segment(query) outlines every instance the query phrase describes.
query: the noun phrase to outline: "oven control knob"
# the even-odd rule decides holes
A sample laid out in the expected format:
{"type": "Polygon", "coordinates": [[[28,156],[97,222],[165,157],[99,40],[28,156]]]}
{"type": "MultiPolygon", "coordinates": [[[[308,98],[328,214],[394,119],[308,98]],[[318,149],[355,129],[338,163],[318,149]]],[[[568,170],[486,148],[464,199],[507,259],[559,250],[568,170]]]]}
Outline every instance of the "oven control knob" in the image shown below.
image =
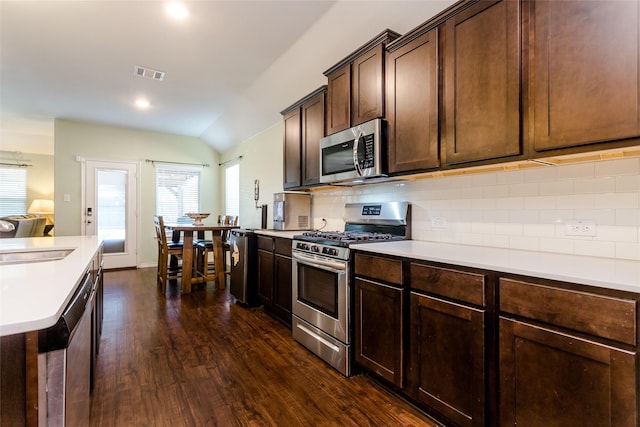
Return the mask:
{"type": "Polygon", "coordinates": [[[319,252],[319,250],[318,246],[314,245],[315,246],[311,246],[311,251],[313,252],[317,252],[315,253],[319,252]]]}
{"type": "Polygon", "coordinates": [[[338,253],[337,249],[333,248],[323,248],[323,254],[324,254],[332,256],[337,256],[338,254],[338,253]]]}

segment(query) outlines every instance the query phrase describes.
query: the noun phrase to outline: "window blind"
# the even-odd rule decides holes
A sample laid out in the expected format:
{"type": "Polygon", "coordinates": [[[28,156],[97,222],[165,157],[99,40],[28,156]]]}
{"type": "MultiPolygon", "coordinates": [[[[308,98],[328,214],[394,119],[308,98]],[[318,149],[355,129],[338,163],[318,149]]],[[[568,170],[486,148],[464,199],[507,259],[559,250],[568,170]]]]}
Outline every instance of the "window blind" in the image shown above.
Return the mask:
{"type": "Polygon", "coordinates": [[[200,169],[181,166],[179,167],[164,165],[156,165],[156,212],[163,217],[165,223],[186,222],[191,222],[192,220],[184,215],[187,213],[196,212],[200,212],[199,207],[200,169]]]}
{"type": "Polygon", "coordinates": [[[26,186],[27,172],[25,168],[5,167],[0,167],[0,217],[11,215],[26,214],[26,186]]]}
{"type": "Polygon", "coordinates": [[[240,199],[239,190],[239,163],[226,167],[225,172],[225,199],[226,215],[230,215],[239,216],[239,203],[240,199]]]}

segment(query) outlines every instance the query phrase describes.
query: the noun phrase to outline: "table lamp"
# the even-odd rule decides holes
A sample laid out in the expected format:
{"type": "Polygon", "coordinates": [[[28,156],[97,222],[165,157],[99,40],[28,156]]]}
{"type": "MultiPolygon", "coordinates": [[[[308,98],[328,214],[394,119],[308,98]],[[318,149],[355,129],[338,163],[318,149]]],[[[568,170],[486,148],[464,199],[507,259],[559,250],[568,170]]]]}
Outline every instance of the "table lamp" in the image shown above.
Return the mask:
{"type": "Polygon", "coordinates": [[[27,213],[40,214],[44,216],[46,220],[46,223],[44,231],[44,235],[46,236],[54,226],[53,218],[54,210],[54,201],[47,199],[36,199],[32,201],[27,213]]]}

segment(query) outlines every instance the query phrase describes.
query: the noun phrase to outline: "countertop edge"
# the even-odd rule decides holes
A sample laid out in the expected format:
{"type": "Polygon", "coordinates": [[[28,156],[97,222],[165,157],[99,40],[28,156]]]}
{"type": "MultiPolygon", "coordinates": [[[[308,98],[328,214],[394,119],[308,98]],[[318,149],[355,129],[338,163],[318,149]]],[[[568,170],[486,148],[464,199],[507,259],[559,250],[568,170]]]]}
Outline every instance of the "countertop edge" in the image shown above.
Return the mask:
{"type": "Polygon", "coordinates": [[[640,293],[640,261],[561,254],[454,244],[409,240],[411,241],[358,244],[349,246],[353,250],[406,258],[478,269],[494,271],[499,273],[526,276],[636,293],[640,293]]]}
{"type": "Polygon", "coordinates": [[[67,236],[65,237],[54,237],[5,239],[11,241],[0,241],[0,251],[50,249],[67,248],[74,247],[74,253],[61,260],[27,264],[3,265],[0,277],[1,312],[0,317],[0,337],[45,329],[55,324],[73,296],[87,268],[101,246],[101,242],[96,236],[67,236]],[[65,273],[56,276],[60,271],[65,273]],[[28,286],[23,283],[29,282],[28,286]]]}
{"type": "Polygon", "coordinates": [[[299,235],[308,230],[282,230],[260,229],[251,230],[256,234],[275,237],[279,237],[283,238],[292,239],[295,235],[299,235]]]}

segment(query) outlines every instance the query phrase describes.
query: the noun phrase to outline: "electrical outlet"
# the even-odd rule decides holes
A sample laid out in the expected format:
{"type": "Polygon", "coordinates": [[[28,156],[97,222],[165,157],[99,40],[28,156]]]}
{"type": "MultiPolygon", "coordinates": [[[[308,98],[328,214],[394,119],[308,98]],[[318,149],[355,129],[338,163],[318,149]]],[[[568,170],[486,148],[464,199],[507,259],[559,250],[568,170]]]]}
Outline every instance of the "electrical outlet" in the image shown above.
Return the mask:
{"type": "Polygon", "coordinates": [[[565,223],[565,235],[570,236],[596,236],[596,222],[593,220],[566,220],[565,223]]]}
{"type": "Polygon", "coordinates": [[[448,223],[446,219],[447,218],[437,216],[431,218],[431,225],[433,229],[444,229],[448,228],[448,223]]]}

